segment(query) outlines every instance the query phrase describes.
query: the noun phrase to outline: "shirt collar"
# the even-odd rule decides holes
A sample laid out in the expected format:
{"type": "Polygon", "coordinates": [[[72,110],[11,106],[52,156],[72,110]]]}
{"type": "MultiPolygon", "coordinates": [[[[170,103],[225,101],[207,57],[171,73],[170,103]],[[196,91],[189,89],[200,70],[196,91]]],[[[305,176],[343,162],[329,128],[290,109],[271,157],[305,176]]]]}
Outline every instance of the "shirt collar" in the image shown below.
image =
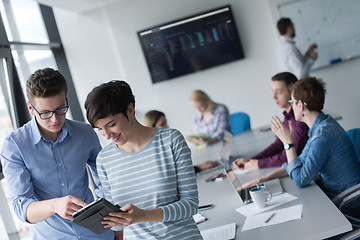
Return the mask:
{"type": "MultiPolygon", "coordinates": [[[[215,112],[217,107],[218,107],[218,105],[216,106],[210,110],[212,114],[213,116],[215,112]]],[[[198,112],[200,119],[203,119],[203,114],[199,113],[198,112]]]]}
{"type": "Polygon", "coordinates": [[[291,43],[295,43],[294,39],[290,38],[286,36],[280,36],[280,39],[284,41],[290,42],[291,43]]]}
{"type": "Polygon", "coordinates": [[[62,131],[59,136],[57,140],[55,141],[57,142],[61,142],[68,136],[66,135],[73,136],[69,133],[71,132],[73,132],[68,129],[72,127],[70,125],[69,127],[68,121],[66,118],[63,126],[62,129],[62,131]]]}
{"type": "Polygon", "coordinates": [[[283,114],[285,117],[285,118],[290,119],[295,119],[294,112],[292,108],[291,108],[289,112],[286,112],[284,109],[283,114]]]}
{"type": "Polygon", "coordinates": [[[320,123],[324,119],[326,118],[325,114],[322,112],[320,112],[320,113],[316,119],[315,120],[311,129],[309,129],[309,137],[312,136],[313,133],[317,127],[320,123]]]}
{"type": "Polygon", "coordinates": [[[211,109],[211,113],[214,115],[215,112],[218,105],[215,106],[215,107],[211,109]]]}
{"type": "MultiPolygon", "coordinates": [[[[36,119],[37,118],[33,117],[30,124],[31,125],[32,133],[32,141],[33,145],[35,145],[40,142],[41,138],[45,140],[45,138],[43,138],[40,132],[40,130],[37,124],[36,119]]],[[[68,119],[65,119],[64,125],[63,125],[61,134],[59,136],[57,140],[57,142],[59,142],[63,141],[68,134],[71,136],[69,129],[70,128],[71,128],[68,123],[68,119]]]]}
{"type": "Polygon", "coordinates": [[[36,119],[37,118],[33,117],[30,124],[31,125],[32,133],[33,133],[32,136],[32,140],[34,145],[38,143],[41,139],[41,137],[42,137],[36,121],[36,119]]]}

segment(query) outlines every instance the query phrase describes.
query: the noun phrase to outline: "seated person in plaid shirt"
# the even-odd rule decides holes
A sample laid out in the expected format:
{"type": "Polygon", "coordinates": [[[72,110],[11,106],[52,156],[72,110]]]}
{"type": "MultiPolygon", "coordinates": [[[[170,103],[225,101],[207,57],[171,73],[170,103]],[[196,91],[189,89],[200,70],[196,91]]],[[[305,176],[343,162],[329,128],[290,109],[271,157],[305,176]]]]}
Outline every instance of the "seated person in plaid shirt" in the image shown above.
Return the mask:
{"type": "MultiPolygon", "coordinates": [[[[163,112],[156,110],[151,110],[146,113],[143,120],[145,126],[150,127],[152,127],[169,128],[165,114],[163,112]]],[[[208,160],[208,161],[202,163],[194,166],[195,173],[214,167],[218,165],[219,164],[215,161],[208,160]]]]}
{"type": "Polygon", "coordinates": [[[223,139],[224,133],[225,130],[230,131],[229,120],[229,110],[225,105],[214,102],[207,94],[200,90],[195,90],[191,93],[190,100],[191,104],[197,112],[194,118],[194,132],[197,134],[202,134],[199,136],[188,136],[187,140],[197,145],[214,143],[223,139]]]}

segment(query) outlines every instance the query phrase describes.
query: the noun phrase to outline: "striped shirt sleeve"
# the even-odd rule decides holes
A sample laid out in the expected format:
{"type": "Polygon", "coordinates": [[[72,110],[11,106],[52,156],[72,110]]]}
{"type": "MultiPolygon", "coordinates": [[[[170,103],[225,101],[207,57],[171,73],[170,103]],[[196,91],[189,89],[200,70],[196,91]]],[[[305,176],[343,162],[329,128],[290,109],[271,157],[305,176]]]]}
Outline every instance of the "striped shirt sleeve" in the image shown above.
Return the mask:
{"type": "Polygon", "coordinates": [[[191,156],[191,152],[182,134],[178,130],[173,130],[171,134],[171,148],[173,153],[176,169],[177,175],[178,195],[178,200],[170,204],[160,207],[164,210],[164,215],[163,222],[175,221],[191,217],[197,213],[198,205],[199,202],[198,197],[198,191],[196,182],[196,178],[192,161],[191,156]]]}

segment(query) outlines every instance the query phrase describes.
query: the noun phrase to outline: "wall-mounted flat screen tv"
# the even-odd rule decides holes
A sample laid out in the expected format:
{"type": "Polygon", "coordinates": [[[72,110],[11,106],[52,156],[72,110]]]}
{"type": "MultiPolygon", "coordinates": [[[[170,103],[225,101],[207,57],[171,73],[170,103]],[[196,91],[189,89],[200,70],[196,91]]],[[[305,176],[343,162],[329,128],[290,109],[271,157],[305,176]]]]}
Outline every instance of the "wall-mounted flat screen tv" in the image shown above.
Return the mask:
{"type": "Polygon", "coordinates": [[[240,40],[230,6],[225,6],[216,9],[178,20],[170,22],[157,26],[139,31],[138,35],[151,77],[153,83],[160,82],[222,64],[232,61],[244,58],[244,55],[240,40]]]}

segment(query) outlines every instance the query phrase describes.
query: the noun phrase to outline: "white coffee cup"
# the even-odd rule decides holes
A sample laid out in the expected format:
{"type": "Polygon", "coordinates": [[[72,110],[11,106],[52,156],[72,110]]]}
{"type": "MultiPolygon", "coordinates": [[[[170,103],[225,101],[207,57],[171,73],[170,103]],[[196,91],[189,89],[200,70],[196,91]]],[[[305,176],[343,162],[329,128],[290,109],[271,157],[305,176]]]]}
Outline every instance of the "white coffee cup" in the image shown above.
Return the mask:
{"type": "Polygon", "coordinates": [[[268,201],[269,202],[272,198],[272,194],[269,192],[265,190],[265,186],[256,186],[250,190],[250,194],[254,204],[255,204],[256,207],[260,209],[266,207],[268,201]]]}

